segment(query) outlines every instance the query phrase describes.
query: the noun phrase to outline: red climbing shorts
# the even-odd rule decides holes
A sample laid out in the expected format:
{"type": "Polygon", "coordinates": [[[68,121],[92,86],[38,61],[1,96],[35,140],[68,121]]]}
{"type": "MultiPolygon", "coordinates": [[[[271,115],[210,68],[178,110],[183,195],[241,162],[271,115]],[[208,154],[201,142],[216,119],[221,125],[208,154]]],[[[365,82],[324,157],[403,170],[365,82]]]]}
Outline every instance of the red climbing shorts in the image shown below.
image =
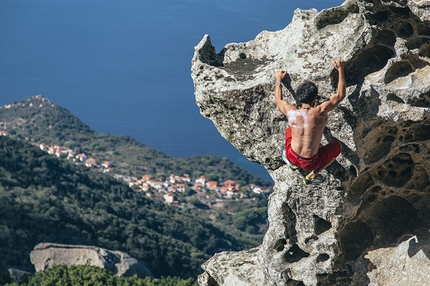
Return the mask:
{"type": "Polygon", "coordinates": [[[341,143],[338,141],[333,141],[322,147],[320,147],[317,154],[309,158],[305,158],[300,156],[293,150],[291,146],[292,134],[290,127],[287,127],[286,134],[286,141],[285,145],[286,151],[286,155],[288,160],[291,164],[296,165],[305,170],[314,170],[325,165],[340,154],[342,147],[341,143]]]}

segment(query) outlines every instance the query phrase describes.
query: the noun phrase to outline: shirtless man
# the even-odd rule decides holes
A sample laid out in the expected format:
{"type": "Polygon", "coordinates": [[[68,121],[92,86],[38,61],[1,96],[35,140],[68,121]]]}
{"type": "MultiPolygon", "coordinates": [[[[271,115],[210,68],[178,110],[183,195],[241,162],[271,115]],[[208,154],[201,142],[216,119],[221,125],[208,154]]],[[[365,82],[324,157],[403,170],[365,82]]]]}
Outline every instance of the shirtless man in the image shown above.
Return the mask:
{"type": "Polygon", "coordinates": [[[275,97],[276,103],[280,111],[286,115],[288,120],[288,126],[286,132],[286,141],[282,156],[293,171],[299,168],[311,171],[302,182],[306,185],[311,184],[318,185],[325,181],[325,175],[320,174],[321,171],[331,164],[340,153],[342,147],[341,143],[337,141],[333,141],[324,146],[319,147],[322,138],[323,132],[328,120],[328,112],[333,111],[346,96],[346,86],[344,70],[344,61],[337,59],[334,63],[334,68],[339,72],[339,77],[337,89],[337,93],[331,96],[329,100],[316,106],[315,105],[318,95],[318,88],[314,83],[307,81],[303,83],[298,87],[296,92],[297,100],[301,103],[301,107],[297,108],[283,99],[282,92],[282,82],[287,75],[287,71],[277,71],[275,75],[276,80],[275,91],[275,97]]]}

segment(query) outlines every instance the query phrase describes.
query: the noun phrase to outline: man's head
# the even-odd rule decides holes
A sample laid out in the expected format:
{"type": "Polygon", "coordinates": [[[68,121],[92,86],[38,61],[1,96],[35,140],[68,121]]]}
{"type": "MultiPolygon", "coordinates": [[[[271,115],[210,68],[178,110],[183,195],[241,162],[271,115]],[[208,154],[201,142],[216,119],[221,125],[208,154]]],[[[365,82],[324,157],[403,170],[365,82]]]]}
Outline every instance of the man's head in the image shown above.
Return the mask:
{"type": "Polygon", "coordinates": [[[297,98],[300,103],[310,104],[315,100],[318,95],[318,89],[316,85],[312,82],[308,81],[305,81],[298,87],[296,92],[297,98]]]}

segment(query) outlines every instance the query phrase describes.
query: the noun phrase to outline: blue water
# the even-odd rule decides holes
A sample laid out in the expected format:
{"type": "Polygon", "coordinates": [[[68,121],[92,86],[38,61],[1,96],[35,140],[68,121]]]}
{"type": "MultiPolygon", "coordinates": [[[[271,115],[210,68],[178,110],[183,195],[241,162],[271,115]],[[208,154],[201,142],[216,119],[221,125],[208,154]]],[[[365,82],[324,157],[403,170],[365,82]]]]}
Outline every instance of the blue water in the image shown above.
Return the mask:
{"type": "Polygon", "coordinates": [[[343,1],[338,0],[320,1],[276,0],[260,1],[238,0],[166,0],[162,1],[130,0],[125,1],[103,0],[37,0],[0,0],[0,106],[40,94],[70,111],[93,129],[99,132],[130,136],[149,146],[153,147],[175,157],[210,154],[226,157],[235,163],[265,178],[270,179],[264,168],[255,163],[250,162],[222,137],[210,121],[201,116],[195,102],[190,69],[194,48],[205,34],[209,34],[213,44],[219,52],[227,43],[250,41],[262,30],[277,31],[288,25],[296,8],[306,9],[315,8],[319,10],[340,5],[343,1]]]}

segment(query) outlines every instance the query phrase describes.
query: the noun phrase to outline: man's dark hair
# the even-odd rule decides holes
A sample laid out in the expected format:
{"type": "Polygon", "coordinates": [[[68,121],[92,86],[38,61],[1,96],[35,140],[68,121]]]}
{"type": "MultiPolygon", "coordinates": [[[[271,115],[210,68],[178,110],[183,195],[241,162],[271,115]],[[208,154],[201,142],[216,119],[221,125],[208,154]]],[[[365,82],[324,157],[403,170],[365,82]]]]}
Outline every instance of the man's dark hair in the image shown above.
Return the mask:
{"type": "Polygon", "coordinates": [[[297,98],[300,103],[310,104],[318,95],[318,88],[314,83],[309,81],[305,81],[298,87],[296,92],[297,98]]]}

